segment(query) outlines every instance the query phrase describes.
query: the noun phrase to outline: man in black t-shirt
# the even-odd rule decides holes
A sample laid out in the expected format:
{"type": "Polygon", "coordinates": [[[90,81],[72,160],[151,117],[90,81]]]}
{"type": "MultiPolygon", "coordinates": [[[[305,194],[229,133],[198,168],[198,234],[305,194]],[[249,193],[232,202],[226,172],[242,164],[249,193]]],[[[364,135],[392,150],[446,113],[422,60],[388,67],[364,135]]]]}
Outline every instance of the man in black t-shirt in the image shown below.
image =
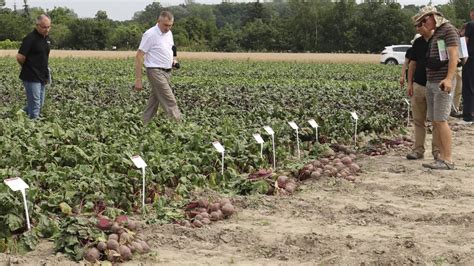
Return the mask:
{"type": "Polygon", "coordinates": [[[464,36],[466,40],[469,57],[468,57],[466,62],[463,66],[462,71],[462,86],[463,108],[463,120],[468,123],[474,122],[474,66],[474,22],[472,21],[466,24],[464,36]]]}
{"type": "MultiPolygon", "coordinates": [[[[433,32],[425,28],[421,23],[417,23],[415,26],[418,33],[420,33],[421,37],[415,39],[412,44],[412,48],[409,59],[410,63],[408,69],[408,81],[407,94],[411,99],[415,136],[415,142],[412,150],[406,157],[407,159],[412,160],[420,159],[424,158],[425,146],[424,148],[426,133],[427,103],[426,98],[426,85],[427,81],[426,72],[426,55],[428,48],[428,41],[432,35],[433,32]]],[[[438,144],[437,146],[435,140],[432,144],[432,153],[434,158],[437,159],[439,152],[438,144]]],[[[436,136],[436,132],[433,130],[433,136],[436,136]]],[[[433,137],[433,141],[438,138],[433,137]]]]}
{"type": "Polygon", "coordinates": [[[16,57],[17,62],[21,65],[21,69],[20,78],[23,82],[25,88],[27,99],[27,104],[24,110],[25,110],[31,119],[35,119],[39,117],[40,111],[44,103],[45,93],[45,86],[48,82],[50,78],[48,67],[48,62],[50,50],[50,40],[48,36],[51,26],[51,22],[48,16],[43,14],[37,17],[35,29],[24,38],[16,57]]]}

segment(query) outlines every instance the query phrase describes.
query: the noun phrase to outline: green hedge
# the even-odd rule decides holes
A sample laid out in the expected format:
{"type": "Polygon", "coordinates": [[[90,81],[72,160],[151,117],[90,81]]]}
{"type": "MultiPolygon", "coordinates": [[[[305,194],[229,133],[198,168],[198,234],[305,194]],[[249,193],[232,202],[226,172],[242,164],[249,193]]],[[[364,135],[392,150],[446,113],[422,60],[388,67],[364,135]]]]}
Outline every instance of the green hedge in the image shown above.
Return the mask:
{"type": "Polygon", "coordinates": [[[21,42],[17,41],[11,41],[8,39],[7,39],[3,41],[0,41],[0,49],[19,49],[21,42]]]}

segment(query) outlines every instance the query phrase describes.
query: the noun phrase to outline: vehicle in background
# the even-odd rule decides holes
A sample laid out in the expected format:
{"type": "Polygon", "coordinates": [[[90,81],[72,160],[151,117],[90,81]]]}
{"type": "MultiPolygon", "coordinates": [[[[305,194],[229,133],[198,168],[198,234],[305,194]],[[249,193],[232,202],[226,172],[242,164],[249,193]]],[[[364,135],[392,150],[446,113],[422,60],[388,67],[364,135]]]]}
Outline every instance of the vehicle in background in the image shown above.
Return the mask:
{"type": "Polygon", "coordinates": [[[392,65],[403,64],[405,60],[405,56],[406,52],[411,46],[412,45],[394,45],[390,46],[386,46],[384,50],[382,51],[381,56],[380,63],[385,64],[392,65]]]}

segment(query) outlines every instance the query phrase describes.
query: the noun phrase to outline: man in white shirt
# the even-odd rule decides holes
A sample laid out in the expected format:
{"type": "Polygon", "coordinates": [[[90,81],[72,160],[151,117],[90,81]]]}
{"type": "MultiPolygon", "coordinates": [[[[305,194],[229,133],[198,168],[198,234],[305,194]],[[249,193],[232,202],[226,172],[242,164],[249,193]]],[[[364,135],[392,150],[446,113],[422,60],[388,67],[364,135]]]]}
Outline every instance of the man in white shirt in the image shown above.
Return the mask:
{"type": "Polygon", "coordinates": [[[168,115],[177,121],[181,120],[181,114],[172,90],[170,86],[171,70],[177,64],[176,55],[176,50],[174,46],[173,36],[170,30],[173,25],[174,19],[173,15],[167,11],[162,11],[155,26],[149,29],[143,34],[142,39],[135,58],[135,90],[140,91],[143,89],[142,80],[142,65],[144,64],[146,68],[147,76],[152,88],[151,94],[143,115],[144,125],[147,125],[155,115],[160,104],[161,104],[168,115]]]}

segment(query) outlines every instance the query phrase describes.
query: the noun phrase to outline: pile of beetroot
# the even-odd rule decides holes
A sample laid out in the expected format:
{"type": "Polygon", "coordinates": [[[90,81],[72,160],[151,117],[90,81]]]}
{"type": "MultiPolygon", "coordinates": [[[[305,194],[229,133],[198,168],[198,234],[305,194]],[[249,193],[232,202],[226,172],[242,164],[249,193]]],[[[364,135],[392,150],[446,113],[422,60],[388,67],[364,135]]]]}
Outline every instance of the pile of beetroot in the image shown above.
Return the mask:
{"type": "Polygon", "coordinates": [[[208,225],[214,222],[228,218],[234,214],[235,209],[231,201],[226,198],[218,200],[213,201],[215,202],[210,202],[206,199],[202,199],[195,201],[190,202],[185,208],[185,211],[187,219],[180,221],[179,224],[183,226],[190,227],[196,227],[198,228],[204,225],[208,225]]]}
{"type": "Polygon", "coordinates": [[[356,159],[356,155],[352,153],[348,155],[342,152],[340,152],[335,155],[331,156],[327,158],[322,158],[318,160],[313,161],[307,164],[299,171],[298,176],[298,180],[303,180],[311,178],[318,179],[324,177],[337,177],[345,179],[349,181],[355,181],[355,177],[360,171],[360,166],[352,160],[356,159]]]}
{"type": "Polygon", "coordinates": [[[121,262],[131,260],[134,253],[142,254],[150,252],[151,250],[148,244],[135,232],[137,228],[137,222],[130,220],[126,215],[119,216],[113,221],[105,217],[100,217],[98,220],[97,227],[107,234],[107,240],[100,241],[95,245],[86,250],[84,257],[89,262],[94,263],[103,260],[107,260],[111,262],[121,262]]]}

